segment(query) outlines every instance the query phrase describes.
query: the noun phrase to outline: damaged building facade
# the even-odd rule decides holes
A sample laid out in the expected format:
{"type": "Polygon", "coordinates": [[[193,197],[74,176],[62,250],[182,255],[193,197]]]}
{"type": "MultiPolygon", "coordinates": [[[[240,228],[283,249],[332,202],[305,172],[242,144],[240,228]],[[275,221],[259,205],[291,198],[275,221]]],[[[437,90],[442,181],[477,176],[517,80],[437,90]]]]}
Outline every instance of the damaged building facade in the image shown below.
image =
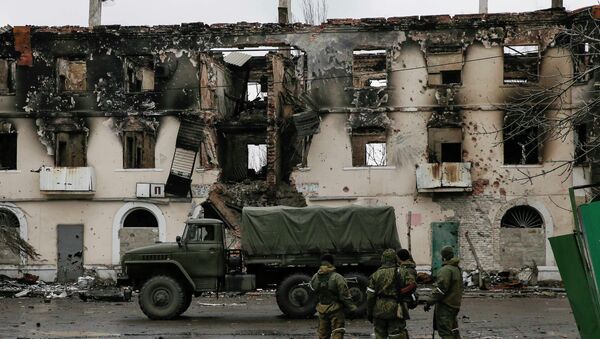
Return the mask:
{"type": "MultiPolygon", "coordinates": [[[[541,138],[542,130],[531,130],[503,140],[510,118],[505,109],[518,89],[536,84],[553,84],[574,71],[573,55],[555,41],[556,35],[576,17],[590,12],[571,13],[555,9],[529,13],[330,20],[321,26],[238,23],[230,24],[141,27],[103,26],[93,27],[15,27],[0,34],[0,214],[42,255],[36,261],[0,251],[0,272],[14,276],[20,271],[35,273],[48,280],[69,280],[89,270],[111,277],[122,253],[128,249],[160,241],[172,241],[182,232],[186,218],[202,216],[223,219],[228,228],[228,246],[238,246],[240,210],[245,206],[382,205],[394,206],[401,243],[410,248],[420,269],[431,269],[432,253],[448,242],[457,246],[468,270],[476,266],[464,232],[468,232],[485,270],[518,269],[535,261],[543,277],[558,277],[548,238],[573,229],[566,188],[589,179],[589,169],[583,165],[569,172],[550,171],[554,163],[574,158],[575,138],[527,144],[523,140],[541,138]],[[547,173],[542,179],[519,181],[523,174],[547,173]]],[[[574,107],[577,95],[569,92],[564,97],[574,107]]],[[[565,108],[552,114],[570,114],[565,108]]]]}

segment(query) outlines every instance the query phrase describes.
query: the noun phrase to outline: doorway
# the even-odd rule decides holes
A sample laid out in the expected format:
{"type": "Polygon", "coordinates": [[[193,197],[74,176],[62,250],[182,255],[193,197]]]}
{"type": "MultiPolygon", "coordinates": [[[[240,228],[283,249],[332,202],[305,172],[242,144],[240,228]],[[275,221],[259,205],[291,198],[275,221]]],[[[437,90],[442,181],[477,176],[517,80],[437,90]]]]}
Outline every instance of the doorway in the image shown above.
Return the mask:
{"type": "Polygon", "coordinates": [[[446,221],[444,222],[432,222],[432,246],[431,244],[432,252],[432,274],[434,277],[442,265],[441,250],[444,246],[452,246],[456,254],[458,251],[458,230],[459,222],[446,221]]]}
{"type": "Polygon", "coordinates": [[[57,278],[57,282],[63,282],[76,281],[78,277],[82,276],[84,272],[83,265],[83,229],[84,225],[80,224],[76,225],[57,225],[58,233],[58,243],[57,278]]]}

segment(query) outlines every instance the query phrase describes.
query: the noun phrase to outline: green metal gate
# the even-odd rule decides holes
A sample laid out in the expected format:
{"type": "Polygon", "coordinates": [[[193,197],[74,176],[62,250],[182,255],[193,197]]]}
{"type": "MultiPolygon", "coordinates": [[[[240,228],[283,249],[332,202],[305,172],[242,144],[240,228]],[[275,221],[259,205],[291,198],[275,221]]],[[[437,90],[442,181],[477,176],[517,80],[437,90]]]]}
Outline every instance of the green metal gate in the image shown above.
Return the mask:
{"type": "Polygon", "coordinates": [[[442,265],[442,260],[440,250],[445,246],[452,246],[456,253],[458,250],[458,232],[459,222],[446,221],[444,222],[431,222],[432,230],[432,242],[431,246],[432,252],[432,275],[435,276],[438,270],[442,265]]]}

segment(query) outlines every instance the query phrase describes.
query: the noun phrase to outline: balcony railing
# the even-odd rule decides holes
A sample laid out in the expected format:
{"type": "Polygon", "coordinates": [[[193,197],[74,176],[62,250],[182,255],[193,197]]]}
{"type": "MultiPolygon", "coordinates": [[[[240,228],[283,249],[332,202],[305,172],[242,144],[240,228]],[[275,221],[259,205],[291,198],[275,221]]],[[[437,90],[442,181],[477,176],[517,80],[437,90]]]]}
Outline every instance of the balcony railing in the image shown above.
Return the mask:
{"type": "Polygon", "coordinates": [[[95,192],[95,177],[93,167],[42,167],[40,171],[40,191],[47,194],[58,193],[89,194],[95,192]]]}
{"type": "Polygon", "coordinates": [[[418,192],[463,192],[472,190],[471,167],[471,162],[447,162],[443,163],[433,163],[419,164],[416,170],[417,186],[418,192]]]}

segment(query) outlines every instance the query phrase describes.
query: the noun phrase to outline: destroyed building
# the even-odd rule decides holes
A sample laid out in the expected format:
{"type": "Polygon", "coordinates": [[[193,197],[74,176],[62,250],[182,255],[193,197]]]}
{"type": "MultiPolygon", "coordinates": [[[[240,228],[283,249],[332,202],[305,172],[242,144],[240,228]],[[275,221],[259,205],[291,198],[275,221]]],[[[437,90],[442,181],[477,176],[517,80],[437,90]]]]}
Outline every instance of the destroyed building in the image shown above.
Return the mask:
{"type": "MultiPolygon", "coordinates": [[[[570,133],[571,139],[525,144],[521,139],[538,138],[544,131],[532,129],[504,141],[502,133],[489,133],[510,120],[504,112],[515,90],[535,83],[560,81],[560,76],[574,73],[573,56],[556,42],[556,35],[575,18],[597,10],[593,8],[576,12],[555,9],[525,13],[347,19],[333,19],[320,26],[247,23],[206,25],[199,22],[174,26],[16,27],[0,32],[0,211],[20,235],[41,253],[39,260],[28,260],[0,250],[0,274],[31,272],[47,280],[67,280],[82,274],[85,268],[112,277],[124,250],[158,241],[173,241],[190,215],[221,218],[229,229],[229,246],[236,246],[241,209],[245,206],[291,205],[386,205],[395,207],[399,235],[404,246],[409,246],[420,269],[428,271],[441,244],[456,244],[468,270],[476,266],[464,233],[468,231],[484,269],[517,269],[534,261],[543,277],[559,277],[547,237],[571,231],[567,187],[589,180],[589,166],[581,164],[569,172],[548,171],[554,162],[574,157],[577,133],[570,133]],[[514,181],[524,173],[546,173],[542,180],[514,181]]],[[[577,98],[577,93],[567,93],[565,100],[577,98]]],[[[581,83],[581,87],[590,86],[594,79],[581,83]]]]}

